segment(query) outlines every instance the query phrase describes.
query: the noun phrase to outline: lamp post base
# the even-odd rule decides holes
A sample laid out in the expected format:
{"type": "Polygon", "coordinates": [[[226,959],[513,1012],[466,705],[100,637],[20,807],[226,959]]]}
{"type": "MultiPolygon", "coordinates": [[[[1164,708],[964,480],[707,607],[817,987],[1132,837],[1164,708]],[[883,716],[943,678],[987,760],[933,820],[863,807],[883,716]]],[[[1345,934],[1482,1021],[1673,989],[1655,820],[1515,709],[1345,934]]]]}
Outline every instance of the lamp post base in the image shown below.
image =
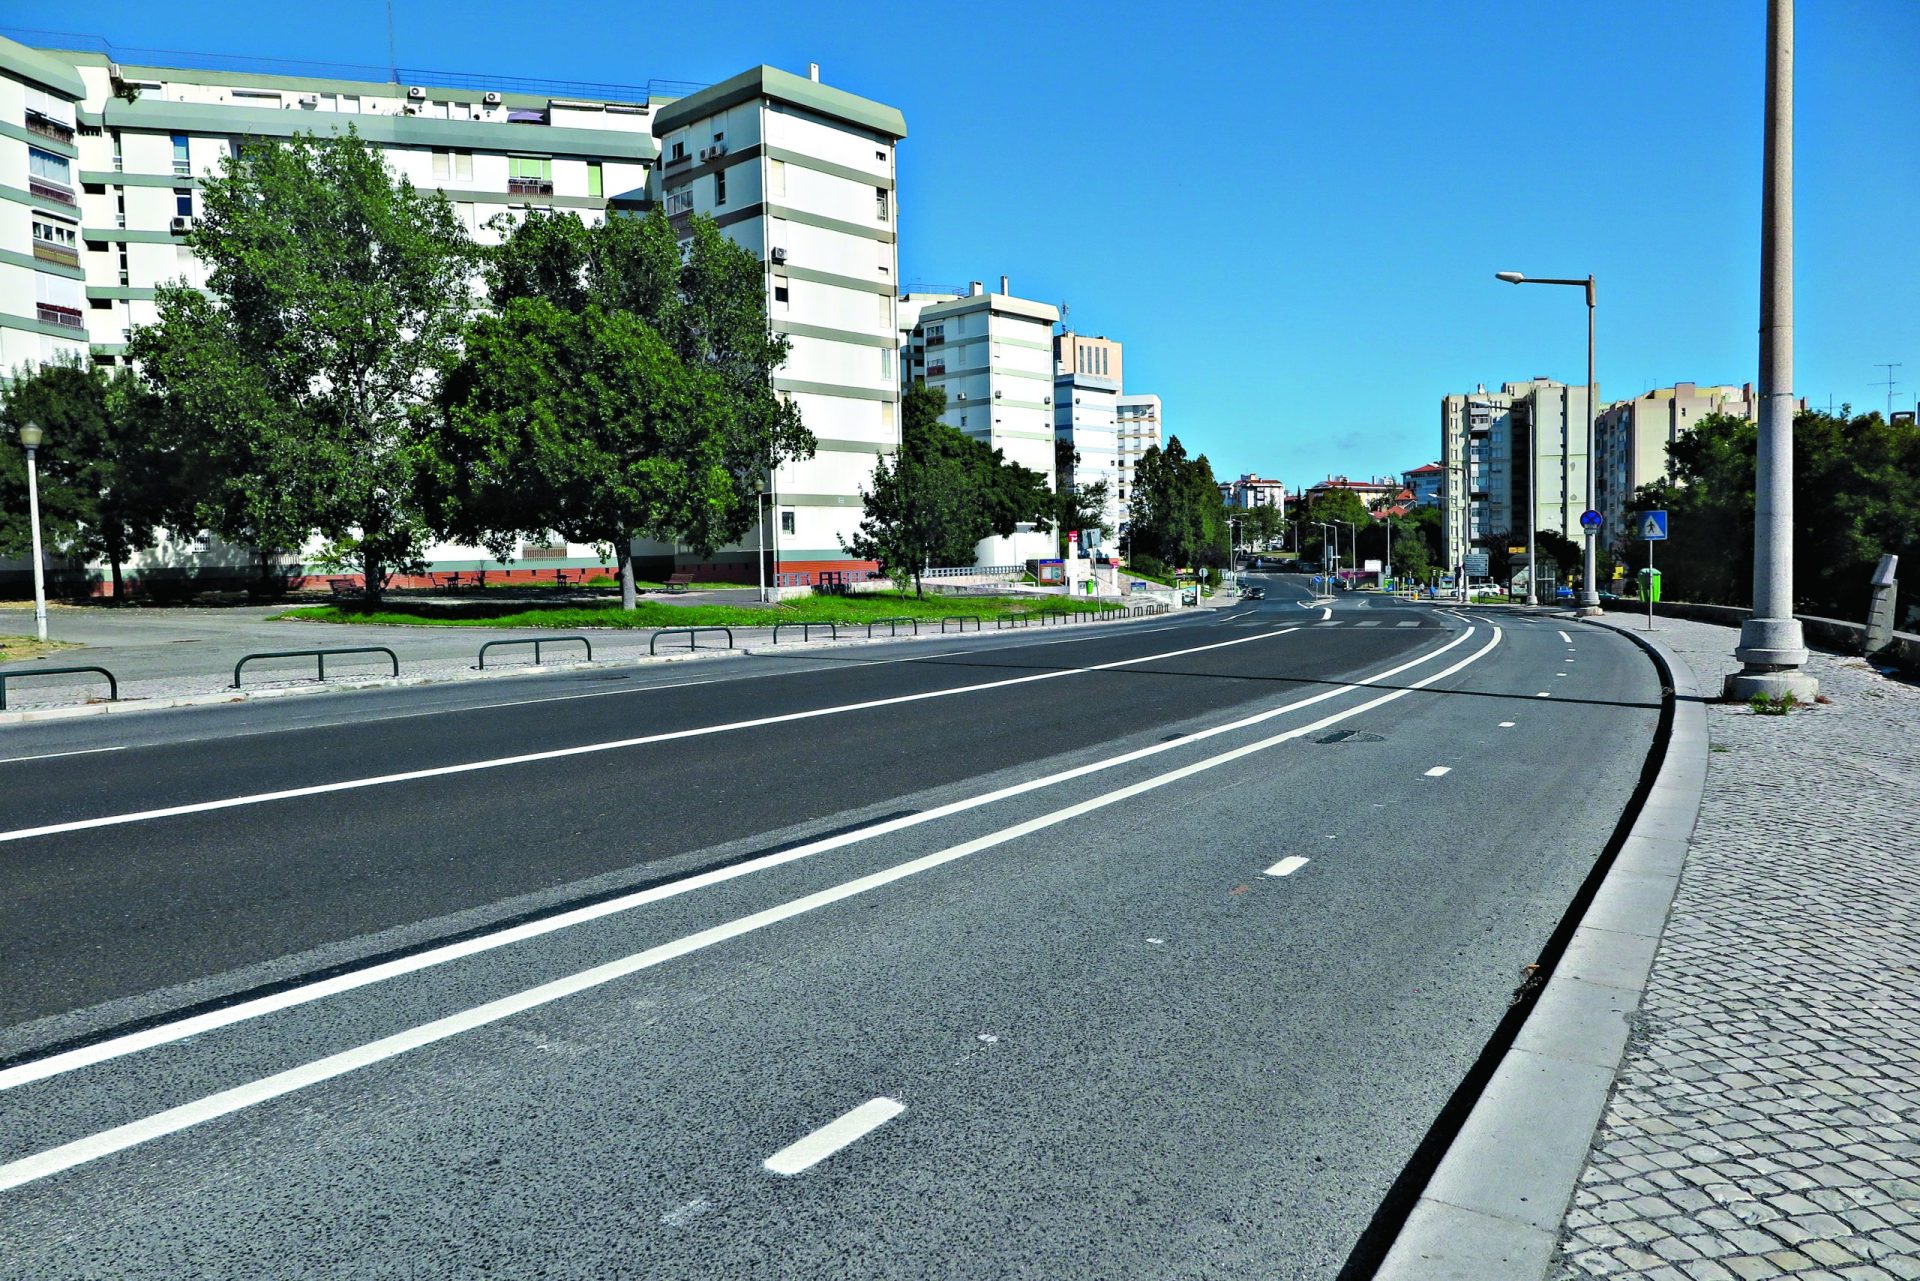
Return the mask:
{"type": "Polygon", "coordinates": [[[1740,672],[1728,674],[1724,679],[1723,696],[1730,701],[1747,701],[1758,695],[1774,699],[1790,694],[1802,701],[1812,701],[1818,693],[1819,684],[1817,679],[1796,668],[1773,669],[1751,667],[1740,672]]]}

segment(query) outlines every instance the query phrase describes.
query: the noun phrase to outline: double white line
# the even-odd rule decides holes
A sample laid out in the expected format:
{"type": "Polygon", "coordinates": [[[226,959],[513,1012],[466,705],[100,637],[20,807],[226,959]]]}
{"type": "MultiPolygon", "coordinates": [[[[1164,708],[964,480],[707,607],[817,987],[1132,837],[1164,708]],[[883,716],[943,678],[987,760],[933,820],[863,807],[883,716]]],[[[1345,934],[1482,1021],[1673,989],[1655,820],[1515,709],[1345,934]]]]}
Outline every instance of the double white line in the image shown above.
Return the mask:
{"type": "MultiPolygon", "coordinates": [[[[1315,721],[1099,795],[959,844],[409,1029],[0,1166],[0,1192],[349,1073],[876,889],[1197,775],[1382,706],[1452,675],[1490,653],[1502,638],[1496,627],[1488,641],[1468,657],[1419,680],[1315,721]]],[[[1445,646],[1361,682],[1342,686],[1170,742],[1158,744],[854,832],[375,967],[15,1067],[0,1074],[0,1089],[10,1088],[477,953],[902,829],[1239,730],[1348,693],[1435,659],[1467,641],[1476,631],[1470,628],[1445,646]]]]}

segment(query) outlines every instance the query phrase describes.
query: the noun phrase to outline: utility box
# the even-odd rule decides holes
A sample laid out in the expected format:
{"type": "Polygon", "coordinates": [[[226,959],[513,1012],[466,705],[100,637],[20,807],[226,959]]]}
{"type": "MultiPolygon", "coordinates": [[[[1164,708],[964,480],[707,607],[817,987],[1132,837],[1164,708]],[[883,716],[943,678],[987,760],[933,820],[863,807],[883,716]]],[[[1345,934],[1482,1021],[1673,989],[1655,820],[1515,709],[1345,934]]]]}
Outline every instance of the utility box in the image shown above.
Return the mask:
{"type": "Polygon", "coordinates": [[[1643,568],[1636,572],[1642,600],[1657,602],[1662,601],[1661,588],[1662,570],[1643,568]]]}

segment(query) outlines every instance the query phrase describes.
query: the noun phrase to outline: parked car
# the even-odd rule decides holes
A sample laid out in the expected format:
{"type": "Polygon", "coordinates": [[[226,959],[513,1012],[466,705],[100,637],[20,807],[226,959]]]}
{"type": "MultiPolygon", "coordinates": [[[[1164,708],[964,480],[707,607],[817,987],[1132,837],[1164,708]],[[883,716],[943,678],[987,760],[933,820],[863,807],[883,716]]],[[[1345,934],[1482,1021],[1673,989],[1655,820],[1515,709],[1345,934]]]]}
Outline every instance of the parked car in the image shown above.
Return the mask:
{"type": "Polygon", "coordinates": [[[1254,600],[1263,600],[1265,596],[1264,588],[1260,586],[1251,586],[1245,588],[1242,593],[1243,599],[1254,600]]]}

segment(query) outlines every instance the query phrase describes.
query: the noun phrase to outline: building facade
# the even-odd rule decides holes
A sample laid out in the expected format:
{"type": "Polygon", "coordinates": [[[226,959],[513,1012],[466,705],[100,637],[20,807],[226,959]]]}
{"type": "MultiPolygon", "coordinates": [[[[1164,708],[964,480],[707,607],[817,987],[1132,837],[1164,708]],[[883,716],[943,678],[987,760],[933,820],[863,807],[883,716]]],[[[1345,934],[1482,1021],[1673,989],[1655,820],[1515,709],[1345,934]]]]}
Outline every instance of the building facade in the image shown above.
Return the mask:
{"type": "Polygon", "coordinates": [[[1700,386],[1693,383],[1679,383],[1670,387],[1652,389],[1632,399],[1614,403],[1602,410],[1596,425],[1597,479],[1597,508],[1605,518],[1603,537],[1608,545],[1619,547],[1631,541],[1625,519],[1638,488],[1669,475],[1668,446],[1707,415],[1720,413],[1757,421],[1758,401],[1753,385],[1700,386]]]}
{"type": "Polygon", "coordinates": [[[1434,462],[1401,473],[1402,483],[1412,507],[1439,507],[1442,503],[1445,469],[1441,463],[1434,462]]]}
{"type": "MultiPolygon", "coordinates": [[[[0,38],[0,375],[61,358],[120,363],[132,328],[156,319],[156,288],[171,281],[204,284],[204,269],[187,246],[204,179],[246,139],[353,130],[375,143],[391,168],[418,187],[441,189],[477,243],[497,243],[503,226],[533,209],[566,210],[590,221],[661,204],[672,217],[705,212],[767,264],[768,315],[793,348],[775,383],[819,441],[815,459],[776,468],[766,529],[699,563],[688,550],[636,544],[643,574],[681,567],[752,582],[758,536],[764,536],[771,572],[795,584],[867,566],[848,557],[839,541],[855,528],[875,458],[897,447],[895,144],[906,134],[899,111],[767,66],[678,98],[646,88],[458,76],[412,84],[123,63],[101,52],[33,48],[0,38]]],[[[514,567],[591,567],[603,563],[593,547],[525,544],[514,567]]],[[[427,552],[433,570],[506,569],[480,548],[438,544],[427,552]]]]}
{"type": "Polygon", "coordinates": [[[1286,507],[1286,489],[1283,482],[1247,473],[1232,481],[1223,483],[1223,494],[1229,506],[1237,508],[1274,507],[1284,516],[1286,507]]]}
{"type": "Polygon", "coordinates": [[[1057,455],[1065,469],[1057,483],[1075,489],[1105,482],[1108,492],[1102,521],[1108,529],[1117,531],[1125,509],[1122,503],[1118,406],[1122,391],[1122,344],[1102,337],[1090,339],[1067,331],[1053,336],[1053,405],[1057,455]]]}
{"type": "MultiPolygon", "coordinates": [[[[923,305],[908,344],[914,371],[930,386],[946,391],[946,407],[941,421],[1000,451],[1005,458],[1042,474],[1050,487],[1056,484],[1054,387],[1051,337],[1058,313],[1054,306],[1011,296],[1005,276],[999,293],[989,292],[981,281],[971,282],[966,295],[923,305]]],[[[1010,566],[1058,555],[1057,534],[1023,526],[1011,536],[988,538],[975,549],[976,565],[1010,566]]]]}
{"type": "Polygon", "coordinates": [[[1153,393],[1123,393],[1117,399],[1115,403],[1118,483],[1116,497],[1121,520],[1126,520],[1133,483],[1140,461],[1149,450],[1161,448],[1164,440],[1161,399],[1153,393]]]}
{"type": "Polygon", "coordinates": [[[1588,389],[1543,378],[1504,383],[1499,392],[1488,392],[1482,384],[1475,392],[1444,396],[1441,403],[1441,440],[1446,541],[1449,565],[1459,566],[1469,548],[1501,535],[1523,540],[1529,528],[1555,531],[1578,541],[1581,515],[1586,507],[1588,389]],[[1529,511],[1529,483],[1534,501],[1529,511]]]}

